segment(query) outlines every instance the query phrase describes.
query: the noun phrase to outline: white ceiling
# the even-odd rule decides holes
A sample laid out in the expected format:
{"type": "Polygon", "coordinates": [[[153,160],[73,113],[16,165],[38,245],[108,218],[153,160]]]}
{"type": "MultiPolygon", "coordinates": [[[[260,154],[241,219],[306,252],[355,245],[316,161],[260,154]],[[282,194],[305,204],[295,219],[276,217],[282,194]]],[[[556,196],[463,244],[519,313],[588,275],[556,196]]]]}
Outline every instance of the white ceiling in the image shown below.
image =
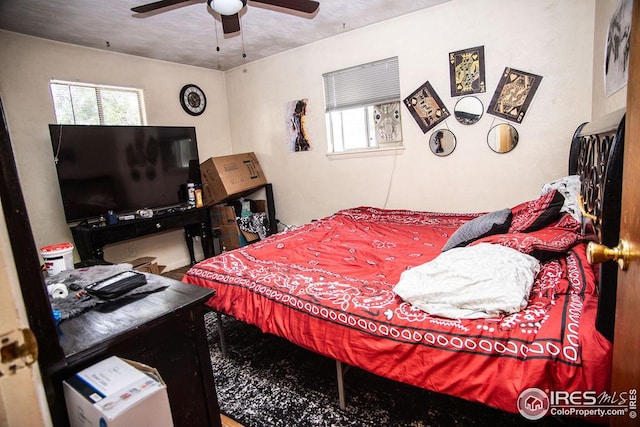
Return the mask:
{"type": "Polygon", "coordinates": [[[250,1],[241,13],[241,32],[228,36],[223,35],[220,18],[209,9],[205,0],[191,0],[179,5],[165,8],[159,13],[135,14],[129,10],[133,7],[149,3],[155,0],[0,0],[0,29],[83,46],[213,69],[225,70],[348,31],[436,5],[451,0],[319,0],[319,10],[311,17],[250,1]],[[247,55],[246,59],[242,57],[243,50],[247,55]]]}

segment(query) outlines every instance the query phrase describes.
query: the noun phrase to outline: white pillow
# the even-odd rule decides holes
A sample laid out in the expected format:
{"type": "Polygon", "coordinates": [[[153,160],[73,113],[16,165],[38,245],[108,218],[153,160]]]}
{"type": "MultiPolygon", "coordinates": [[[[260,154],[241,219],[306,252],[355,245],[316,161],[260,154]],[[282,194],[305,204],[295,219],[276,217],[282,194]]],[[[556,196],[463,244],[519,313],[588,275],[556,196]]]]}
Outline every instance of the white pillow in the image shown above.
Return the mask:
{"type": "Polygon", "coordinates": [[[543,185],[541,195],[543,195],[555,189],[565,197],[565,201],[561,211],[568,213],[576,219],[580,223],[582,223],[582,215],[578,199],[580,195],[581,185],[580,175],[569,175],[550,182],[543,185]]]}
{"type": "Polygon", "coordinates": [[[514,313],[522,310],[527,306],[529,295],[536,276],[540,269],[540,263],[537,259],[508,247],[486,243],[481,243],[473,246],[454,248],[442,253],[431,261],[403,272],[394,290],[401,298],[416,307],[430,314],[450,318],[487,318],[514,313]]]}

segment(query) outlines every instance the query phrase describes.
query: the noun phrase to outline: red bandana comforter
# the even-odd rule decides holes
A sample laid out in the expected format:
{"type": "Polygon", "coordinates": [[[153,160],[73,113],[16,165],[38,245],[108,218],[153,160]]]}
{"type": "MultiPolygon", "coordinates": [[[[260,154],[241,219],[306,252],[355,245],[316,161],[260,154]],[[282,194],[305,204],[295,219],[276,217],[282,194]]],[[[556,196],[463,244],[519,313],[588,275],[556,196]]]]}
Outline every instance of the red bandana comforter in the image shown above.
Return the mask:
{"type": "Polygon", "coordinates": [[[313,351],[388,378],[485,404],[511,412],[517,412],[517,398],[523,390],[534,386],[542,390],[608,390],[612,347],[595,329],[597,298],[594,272],[586,259],[584,242],[561,221],[534,234],[507,234],[484,239],[531,253],[535,250],[557,254],[544,261],[533,286],[527,307],[518,313],[498,318],[453,320],[433,316],[411,306],[392,291],[403,270],[431,261],[455,230],[478,214],[447,214],[361,207],[342,211],[291,231],[272,236],[255,244],[202,261],[190,269],[183,281],[216,290],[216,295],[206,303],[211,307],[313,351]]]}

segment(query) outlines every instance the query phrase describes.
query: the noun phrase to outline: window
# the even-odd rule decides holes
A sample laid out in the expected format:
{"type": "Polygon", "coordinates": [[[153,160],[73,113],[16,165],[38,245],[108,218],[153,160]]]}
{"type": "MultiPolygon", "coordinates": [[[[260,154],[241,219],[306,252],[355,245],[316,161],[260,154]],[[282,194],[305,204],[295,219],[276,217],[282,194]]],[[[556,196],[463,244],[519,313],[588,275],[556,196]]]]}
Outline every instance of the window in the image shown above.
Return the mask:
{"type": "Polygon", "coordinates": [[[86,84],[73,82],[51,81],[50,85],[57,122],[57,124],[102,125],[144,125],[146,121],[142,89],[86,84]]]}
{"type": "Polygon", "coordinates": [[[324,74],[324,81],[328,144],[328,153],[337,153],[386,148],[402,147],[402,138],[400,112],[400,90],[398,66],[398,58],[394,57],[324,74]]]}

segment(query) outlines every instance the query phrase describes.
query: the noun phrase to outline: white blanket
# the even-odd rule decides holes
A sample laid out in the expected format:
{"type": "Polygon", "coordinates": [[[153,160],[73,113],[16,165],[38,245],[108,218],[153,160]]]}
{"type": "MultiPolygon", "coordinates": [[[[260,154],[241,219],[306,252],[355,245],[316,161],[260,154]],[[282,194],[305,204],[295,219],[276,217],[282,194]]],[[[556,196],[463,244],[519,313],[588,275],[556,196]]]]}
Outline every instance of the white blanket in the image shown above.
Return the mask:
{"type": "Polygon", "coordinates": [[[517,312],[525,308],[534,280],[540,269],[539,261],[530,256],[504,246],[484,243],[473,246],[455,248],[441,254],[432,261],[403,272],[394,290],[400,297],[414,306],[430,314],[450,318],[488,318],[517,312]]]}

